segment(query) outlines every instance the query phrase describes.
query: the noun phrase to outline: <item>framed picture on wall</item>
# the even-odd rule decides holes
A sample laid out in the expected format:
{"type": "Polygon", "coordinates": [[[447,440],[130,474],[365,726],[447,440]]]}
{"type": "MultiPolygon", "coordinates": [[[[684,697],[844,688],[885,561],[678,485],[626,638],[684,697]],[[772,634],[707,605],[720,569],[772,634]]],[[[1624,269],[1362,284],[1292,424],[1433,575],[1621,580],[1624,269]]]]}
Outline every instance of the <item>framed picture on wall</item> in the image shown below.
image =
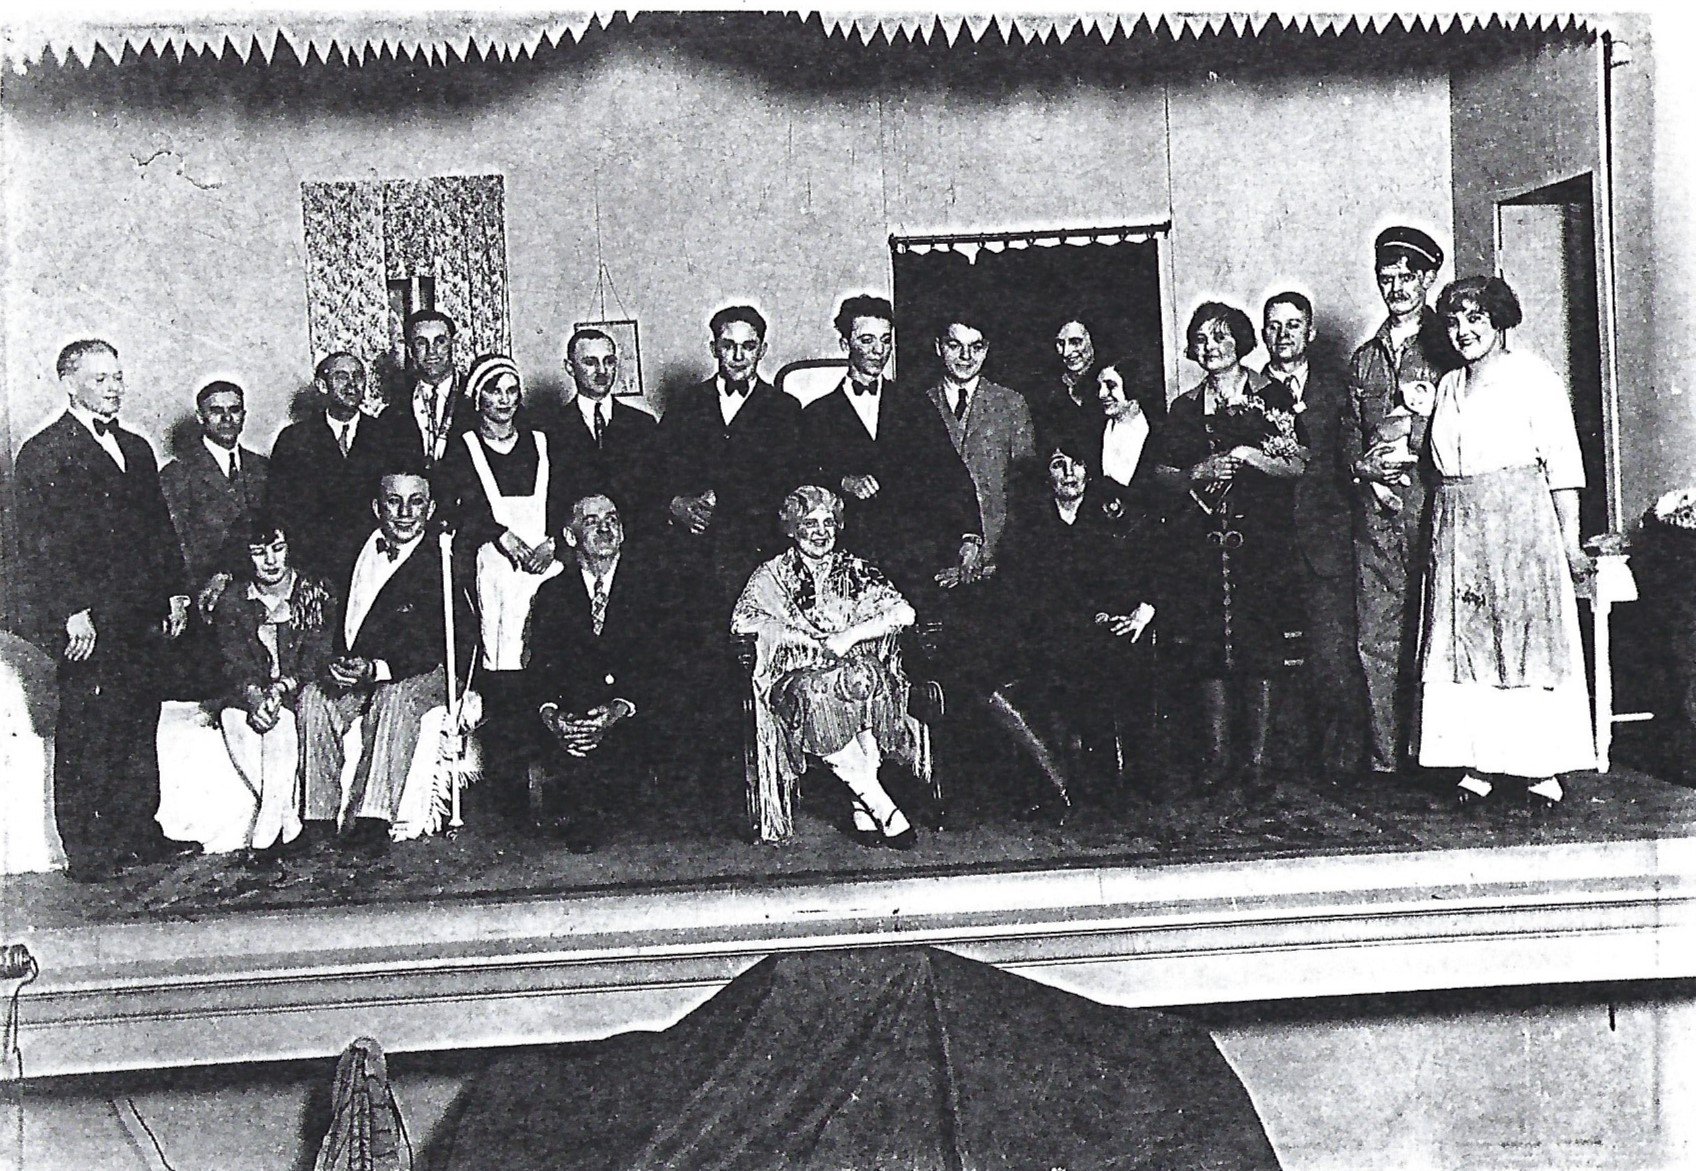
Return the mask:
{"type": "Polygon", "coordinates": [[[613,338],[618,360],[617,377],[612,394],[621,397],[640,397],[644,394],[640,358],[638,324],[635,319],[576,322],[574,329],[599,329],[613,338]]]}

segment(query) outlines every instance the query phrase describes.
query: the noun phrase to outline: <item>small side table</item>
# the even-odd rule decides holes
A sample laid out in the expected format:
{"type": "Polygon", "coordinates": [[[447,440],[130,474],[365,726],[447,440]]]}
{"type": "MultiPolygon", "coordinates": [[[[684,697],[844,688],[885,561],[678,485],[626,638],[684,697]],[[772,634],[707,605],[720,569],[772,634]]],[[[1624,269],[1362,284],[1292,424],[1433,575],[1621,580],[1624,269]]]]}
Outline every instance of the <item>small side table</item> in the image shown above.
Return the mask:
{"type": "Polygon", "coordinates": [[[1613,724],[1617,722],[1635,722],[1652,718],[1652,713],[1632,713],[1616,714],[1613,709],[1613,679],[1611,661],[1610,623],[1611,609],[1615,604],[1636,601],[1638,597],[1637,583],[1629,565],[1629,555],[1624,553],[1606,553],[1597,555],[1591,602],[1593,636],[1594,722],[1596,768],[1599,773],[1609,772],[1613,724]]]}

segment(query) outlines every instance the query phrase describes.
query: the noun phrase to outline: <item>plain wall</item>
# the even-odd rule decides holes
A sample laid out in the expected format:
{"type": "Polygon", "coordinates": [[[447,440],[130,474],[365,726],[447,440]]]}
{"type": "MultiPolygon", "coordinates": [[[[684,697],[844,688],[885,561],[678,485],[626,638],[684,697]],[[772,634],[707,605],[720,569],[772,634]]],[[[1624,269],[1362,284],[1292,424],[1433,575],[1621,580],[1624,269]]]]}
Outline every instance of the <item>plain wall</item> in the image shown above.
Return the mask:
{"type": "Polygon", "coordinates": [[[506,176],[509,269],[516,357],[542,395],[558,394],[560,335],[593,308],[598,255],[618,291],[607,311],[640,319],[646,385],[664,388],[708,371],[705,319],[717,304],[751,298],[773,319],[769,365],[837,351],[829,317],[844,292],[888,289],[888,235],[1172,221],[1173,318],[1206,296],[1223,294],[1254,310],[1266,294],[1289,283],[1314,293],[1325,329],[1345,348],[1371,329],[1379,312],[1370,274],[1370,236],[1388,221],[1411,218],[1448,237],[1450,210],[1447,69],[1431,48],[1403,53],[1364,38],[1324,44],[1297,37],[1131,51],[1082,43],[1047,49],[843,46],[777,17],[641,19],[529,63],[338,66],[132,59],[117,67],[41,67],[8,82],[5,106],[9,226],[6,394],[13,450],[61,406],[51,360],[64,340],[95,332],[119,344],[132,390],[125,419],[158,442],[189,416],[193,388],[216,372],[232,373],[249,390],[249,440],[265,449],[308,378],[299,182],[498,171],[506,176]]]}
{"type": "MultiPolygon", "coordinates": [[[[1666,8],[1653,16],[1623,13],[1607,18],[1613,35],[1629,46],[1629,56],[1607,72],[1612,112],[1611,189],[1597,182],[1598,225],[1611,195],[1621,525],[1630,529],[1660,493],[1696,484],[1696,407],[1690,373],[1696,355],[1696,194],[1696,99],[1684,67],[1696,50],[1692,16],[1666,8]]],[[[1537,46],[1504,38],[1493,51],[1485,40],[1457,61],[1452,80],[1456,269],[1466,274],[1496,269],[1494,221],[1496,200],[1587,172],[1603,176],[1601,42],[1566,41],[1537,46]]]]}
{"type": "MultiPolygon", "coordinates": [[[[1239,1005],[1187,1012],[1207,1026],[1247,1087],[1286,1171],[1570,1171],[1672,1171],[1692,1165],[1696,1102],[1696,990],[1683,982],[1615,988],[1574,986],[1239,1005]]],[[[24,1171],[161,1166],[127,1103],[134,1104],[175,1168],[308,1169],[326,1127],[333,1061],[306,1062],[52,1080],[24,1085],[24,1171]]],[[[402,1055],[390,1058],[390,1069],[421,1171],[437,1164],[456,1104],[476,1096],[479,1072],[496,1052],[402,1055]]]]}

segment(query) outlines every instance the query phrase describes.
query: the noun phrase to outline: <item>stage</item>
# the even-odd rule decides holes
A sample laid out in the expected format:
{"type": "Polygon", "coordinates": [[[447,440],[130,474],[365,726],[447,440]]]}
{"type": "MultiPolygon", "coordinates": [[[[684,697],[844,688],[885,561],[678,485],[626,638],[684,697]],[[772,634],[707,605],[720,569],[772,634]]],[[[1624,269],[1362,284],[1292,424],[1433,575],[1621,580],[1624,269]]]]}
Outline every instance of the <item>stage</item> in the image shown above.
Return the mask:
{"type": "Polygon", "coordinates": [[[1250,809],[1226,799],[1151,801],[1134,789],[1106,793],[1062,827],[1017,822],[992,802],[957,801],[949,826],[907,853],[859,848],[832,826],[818,797],[804,804],[797,840],[779,847],[737,842],[726,827],[678,828],[650,805],[589,856],[472,824],[456,838],[402,843],[377,864],[314,855],[272,881],[242,870],[228,854],[132,872],[112,885],[81,887],[56,874],[7,878],[5,940],[27,942],[43,971],[22,993],[22,1043],[31,1076],[322,1056],[367,1033],[393,1052],[491,1047],[594,1037],[669,1024],[770,952],[884,944],[934,944],[1112,1004],[1153,1007],[1442,989],[1696,977],[1696,949],[1684,945],[1696,920],[1696,792],[1628,771],[1574,777],[1563,806],[1543,814],[1512,801],[1484,814],[1453,809],[1433,792],[1282,783],[1273,802],[1250,809]]]}

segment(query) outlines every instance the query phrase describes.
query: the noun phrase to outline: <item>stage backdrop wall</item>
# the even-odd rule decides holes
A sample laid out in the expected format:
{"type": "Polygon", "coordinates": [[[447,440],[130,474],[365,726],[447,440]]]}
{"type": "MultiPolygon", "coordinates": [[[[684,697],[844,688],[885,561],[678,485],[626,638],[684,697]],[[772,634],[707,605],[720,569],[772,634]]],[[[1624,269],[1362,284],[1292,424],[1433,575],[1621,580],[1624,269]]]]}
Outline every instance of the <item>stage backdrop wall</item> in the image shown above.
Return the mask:
{"type": "Polygon", "coordinates": [[[131,391],[125,418],[165,450],[191,435],[191,390],[216,372],[231,373],[249,389],[249,440],[265,449],[309,382],[300,208],[302,180],[504,173],[515,351],[539,398],[559,395],[561,334],[590,311],[599,253],[621,295],[608,314],[639,317],[651,399],[708,369],[705,318],[717,304],[751,298],[773,319],[770,365],[837,350],[829,316],[842,293],[889,287],[888,235],[1166,220],[1171,206],[1172,314],[1180,323],[1202,297],[1224,295],[1249,307],[1286,284],[1312,291],[1329,344],[1346,351],[1380,315],[1370,267],[1370,237],[1387,222],[1410,218],[1448,239],[1451,219],[1448,71],[1432,47],[1390,53],[1364,38],[1320,45],[1305,38],[1161,47],[1159,57],[1080,44],[1046,50],[845,47],[768,17],[692,18],[616,30],[528,62],[423,67],[314,65],[134,61],[87,70],[44,66],[9,81],[4,111],[11,246],[6,282],[8,454],[61,406],[51,361],[64,340],[96,332],[121,346],[131,391]]]}

